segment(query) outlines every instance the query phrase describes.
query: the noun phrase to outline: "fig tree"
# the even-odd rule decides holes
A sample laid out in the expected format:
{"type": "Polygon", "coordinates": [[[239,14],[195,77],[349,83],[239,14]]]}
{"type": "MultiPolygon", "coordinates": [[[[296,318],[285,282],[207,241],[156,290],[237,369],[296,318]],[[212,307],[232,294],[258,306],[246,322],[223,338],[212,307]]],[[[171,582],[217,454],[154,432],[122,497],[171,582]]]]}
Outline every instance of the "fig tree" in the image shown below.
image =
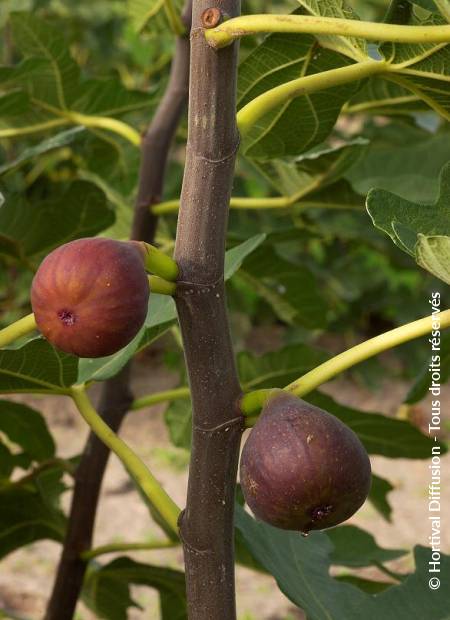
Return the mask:
{"type": "Polygon", "coordinates": [[[354,432],[334,416],[288,393],[279,391],[268,400],[257,422],[251,431],[243,449],[240,466],[240,481],[246,501],[256,517],[278,528],[296,530],[306,534],[311,530],[333,527],[346,520],[357,511],[364,502],[369,492],[371,483],[371,465],[365,449],[354,432]]]}
{"type": "Polygon", "coordinates": [[[100,357],[113,354],[130,342],[140,329],[146,317],[149,294],[149,284],[138,242],[124,242],[102,238],[83,238],[58,247],[44,259],[34,277],[31,290],[31,301],[38,329],[57,348],[80,357],[100,357]]]}

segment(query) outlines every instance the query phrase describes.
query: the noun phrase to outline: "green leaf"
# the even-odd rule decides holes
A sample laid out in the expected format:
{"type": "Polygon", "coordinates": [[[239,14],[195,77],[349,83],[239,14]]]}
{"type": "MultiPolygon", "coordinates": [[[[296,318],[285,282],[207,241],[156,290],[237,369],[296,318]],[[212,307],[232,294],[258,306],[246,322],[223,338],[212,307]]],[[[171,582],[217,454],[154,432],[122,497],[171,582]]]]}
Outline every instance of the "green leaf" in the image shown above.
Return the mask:
{"type": "Polygon", "coordinates": [[[164,414],[164,420],[169,431],[170,439],[175,446],[189,450],[191,446],[192,418],[192,410],[190,400],[175,400],[170,403],[164,414]]]}
{"type": "Polygon", "coordinates": [[[117,374],[135,353],[147,346],[168,330],[172,325],[176,316],[176,309],[172,298],[168,296],[151,293],[149,301],[147,316],[143,326],[131,342],[125,347],[115,354],[109,356],[98,358],[83,358],[79,360],[79,370],[77,382],[82,383],[89,381],[103,381],[117,374]]]}
{"type": "Polygon", "coordinates": [[[450,236],[426,236],[419,233],[417,242],[415,248],[416,260],[419,265],[447,284],[450,284],[450,236]]]}
{"type": "MultiPolygon", "coordinates": [[[[395,68],[395,74],[390,75],[390,79],[421,99],[436,112],[450,121],[450,90],[448,86],[450,75],[450,46],[445,43],[423,44],[408,44],[390,43],[381,46],[381,52],[395,68]]],[[[421,21],[413,10],[410,25],[440,25],[446,23],[440,16],[433,15],[421,21]]]]}
{"type": "MultiPolygon", "coordinates": [[[[352,83],[291,99],[262,117],[248,133],[244,141],[244,152],[249,157],[264,160],[298,155],[323,142],[330,133],[336,121],[342,106],[357,90],[359,84],[352,83]]],[[[249,54],[240,66],[238,81],[238,109],[264,92],[288,81],[307,75],[348,65],[351,61],[347,58],[333,51],[318,47],[314,37],[307,35],[285,34],[274,34],[266,38],[262,44],[249,54]]]]}
{"type": "MultiPolygon", "coordinates": [[[[331,186],[331,194],[336,194],[336,189],[332,186],[340,180],[346,171],[360,159],[369,141],[362,138],[358,138],[337,146],[331,146],[327,144],[322,144],[299,156],[291,159],[273,159],[269,161],[261,161],[255,160],[254,164],[257,168],[275,188],[279,193],[285,196],[292,196],[297,195],[302,202],[312,193],[325,188],[331,186]]],[[[334,201],[342,199],[335,197],[334,201]]]]}
{"type": "Polygon", "coordinates": [[[2,442],[0,438],[0,485],[3,478],[4,479],[8,479],[10,476],[16,465],[15,461],[14,456],[6,446],[2,442]]]}
{"type": "Polygon", "coordinates": [[[71,57],[64,33],[48,23],[38,18],[35,14],[22,12],[11,14],[11,23],[14,43],[25,56],[40,59],[41,63],[39,74],[35,75],[34,79],[28,78],[29,92],[37,102],[43,101],[63,110],[67,109],[72,101],[76,98],[80,75],[79,67],[71,57]]]}
{"type": "Polygon", "coordinates": [[[161,594],[162,620],[187,620],[185,596],[185,582],[183,573],[176,570],[136,562],[126,557],[120,557],[104,566],[94,566],[87,574],[82,593],[83,600],[98,618],[103,618],[107,620],[127,620],[127,609],[132,606],[138,607],[130,595],[130,585],[145,585],[157,589],[161,594]]]}
{"type": "Polygon", "coordinates": [[[40,155],[59,149],[72,143],[77,138],[79,134],[85,132],[85,127],[76,127],[57,134],[48,139],[44,140],[38,144],[25,149],[13,160],[6,163],[0,167],[0,176],[18,167],[40,155]]]}
{"type": "Polygon", "coordinates": [[[139,32],[143,31],[150,23],[151,29],[157,32],[162,32],[165,27],[166,31],[169,24],[166,13],[164,9],[166,2],[172,1],[175,11],[180,15],[182,11],[182,0],[127,0],[127,5],[129,18],[134,29],[139,32]]]}
{"type": "Polygon", "coordinates": [[[390,522],[391,518],[392,508],[387,499],[387,495],[394,488],[390,482],[372,473],[372,483],[368,498],[370,502],[386,521],[390,522]]]}
{"type": "Polygon", "coordinates": [[[308,371],[327,360],[329,356],[326,352],[314,349],[304,344],[297,344],[288,346],[277,351],[258,356],[248,352],[241,352],[238,356],[237,360],[239,375],[244,390],[248,391],[256,389],[272,387],[283,387],[308,371]]]}
{"type": "Polygon", "coordinates": [[[388,81],[383,77],[379,76],[371,76],[362,87],[348,103],[346,110],[352,113],[366,113],[390,116],[394,114],[411,114],[425,110],[429,110],[429,106],[416,95],[406,88],[395,83],[388,81]]]}
{"type": "Polygon", "coordinates": [[[300,324],[312,329],[324,327],[327,323],[327,304],[321,294],[316,277],[308,267],[292,263],[279,256],[273,247],[262,246],[249,257],[245,264],[245,270],[241,270],[240,275],[273,309],[278,317],[287,324],[300,324]]]}
{"type": "Polygon", "coordinates": [[[49,252],[56,247],[75,239],[94,235],[114,222],[114,214],[108,205],[104,193],[93,184],[85,181],[74,181],[59,198],[48,199],[39,203],[30,204],[23,197],[11,196],[0,209],[0,252],[12,254],[17,258],[40,256],[49,252]]]}
{"type": "Polygon", "coordinates": [[[227,251],[225,256],[224,277],[226,281],[240,268],[245,258],[250,254],[265,240],[266,236],[265,234],[260,234],[252,237],[246,241],[227,251]]]}
{"type": "Polygon", "coordinates": [[[68,387],[76,382],[78,361],[76,357],[54,349],[45,339],[37,338],[16,349],[4,349],[0,351],[0,393],[17,393],[21,392],[42,393],[65,393],[68,387]]]}
{"type": "MultiPolygon", "coordinates": [[[[391,458],[428,459],[431,453],[431,446],[436,444],[433,440],[425,436],[416,428],[406,421],[389,418],[381,414],[364,412],[339,404],[329,396],[319,392],[315,392],[307,396],[307,400],[313,404],[336,416],[356,433],[370,454],[377,454],[391,458]]],[[[445,444],[440,444],[442,453],[448,452],[445,444]]]]}
{"type": "MultiPolygon", "coordinates": [[[[255,557],[276,580],[282,592],[295,604],[304,610],[309,620],[358,620],[363,617],[367,620],[405,620],[413,618],[432,620],[445,620],[448,616],[447,594],[443,587],[433,592],[428,585],[428,562],[430,558],[430,550],[423,547],[415,547],[416,570],[401,585],[394,585],[376,595],[371,595],[348,583],[335,579],[329,575],[330,556],[333,552],[333,546],[326,533],[315,532],[305,538],[294,532],[277,529],[251,518],[241,507],[236,506],[236,525],[241,532],[250,551],[255,557]]],[[[441,554],[441,573],[445,575],[450,568],[450,557],[441,554]]]]}
{"type": "Polygon", "coordinates": [[[384,549],[378,546],[373,536],[369,533],[355,526],[347,525],[343,525],[326,531],[327,536],[331,541],[334,548],[330,555],[330,560],[332,564],[354,568],[363,567],[388,562],[403,556],[409,552],[402,549],[384,549]]]}
{"type": "Polygon", "coordinates": [[[450,236],[450,161],[442,168],[440,176],[440,190],[439,195],[435,203],[431,205],[424,205],[404,199],[390,192],[376,189],[370,191],[367,200],[367,209],[374,225],[390,236],[393,242],[405,252],[416,258],[420,265],[433,270],[434,275],[447,277],[446,273],[447,267],[440,262],[446,258],[447,243],[441,240],[431,242],[431,249],[427,244],[426,237],[441,237],[450,236]]]}
{"type": "Polygon", "coordinates": [[[119,116],[135,110],[152,107],[155,101],[145,92],[127,90],[118,78],[82,80],[79,67],[71,55],[66,33],[51,22],[40,18],[34,13],[15,13],[11,15],[11,21],[13,40],[16,47],[25,57],[25,61],[13,68],[9,67],[0,69],[0,77],[10,88],[22,88],[20,103],[22,109],[19,115],[11,106],[11,101],[0,103],[0,115],[7,118],[2,125],[10,128],[27,127],[30,131],[37,130],[50,129],[54,126],[73,123],[71,112],[89,115],[119,116]],[[43,129],[35,126],[49,121],[53,123],[43,129]]]}
{"type": "MultiPolygon", "coordinates": [[[[368,59],[368,53],[366,41],[358,38],[333,35],[325,36],[321,35],[316,37],[323,47],[328,48],[345,55],[357,61],[363,61],[368,59]]],[[[344,0],[297,0],[302,7],[311,15],[343,19],[360,19],[352,9],[344,0]]]]}
{"type": "Polygon", "coordinates": [[[45,501],[40,493],[29,487],[22,486],[18,487],[6,488],[0,491],[0,503],[2,508],[0,512],[0,559],[15,550],[38,540],[47,539],[62,542],[64,537],[65,529],[65,518],[62,513],[45,501]]]}
{"type": "Polygon", "coordinates": [[[379,582],[361,578],[354,575],[338,575],[334,577],[338,582],[347,583],[352,585],[369,594],[375,595],[382,592],[393,585],[389,582],[379,582]]]}
{"type": "Polygon", "coordinates": [[[373,188],[387,190],[408,200],[420,202],[432,202],[437,196],[439,189],[439,173],[449,159],[448,145],[450,138],[450,132],[446,130],[433,134],[401,122],[395,122],[383,127],[377,127],[370,139],[370,144],[352,166],[345,174],[345,178],[350,181],[354,190],[365,196],[373,188]]]}
{"type": "Polygon", "coordinates": [[[272,527],[261,522],[257,522],[244,512],[242,508],[236,506],[236,525],[252,554],[276,580],[281,591],[295,604],[303,609],[310,620],[349,619],[354,615],[346,615],[351,604],[355,610],[361,606],[365,598],[361,592],[349,585],[340,583],[331,578],[328,573],[330,564],[329,556],[333,549],[332,543],[324,533],[312,533],[306,539],[297,532],[290,532],[272,527]]]}
{"type": "Polygon", "coordinates": [[[12,402],[13,401],[0,400],[0,431],[4,433],[11,441],[17,444],[22,448],[23,452],[30,456],[34,460],[39,461],[51,458],[55,455],[55,444],[42,415],[37,411],[23,404],[12,402]]]}

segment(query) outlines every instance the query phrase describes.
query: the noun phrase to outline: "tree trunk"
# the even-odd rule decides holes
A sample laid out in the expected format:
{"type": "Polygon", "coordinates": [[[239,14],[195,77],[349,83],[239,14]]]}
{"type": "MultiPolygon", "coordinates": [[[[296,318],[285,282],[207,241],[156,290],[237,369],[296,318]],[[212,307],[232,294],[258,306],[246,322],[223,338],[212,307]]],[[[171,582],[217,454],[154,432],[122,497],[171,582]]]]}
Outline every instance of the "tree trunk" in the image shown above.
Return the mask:
{"type": "MultiPolygon", "coordinates": [[[[188,147],[178,224],[175,257],[182,272],[177,287],[176,302],[183,339],[191,391],[193,410],[192,450],[189,474],[187,505],[180,519],[180,530],[184,548],[189,618],[193,620],[234,620],[236,616],[235,604],[233,522],[236,475],[243,420],[237,404],[241,391],[236,372],[229,330],[223,279],[225,239],[235,159],[239,141],[235,122],[237,57],[237,44],[215,52],[206,44],[202,30],[202,13],[211,6],[206,0],[200,0],[194,4],[191,38],[191,63],[188,147]]],[[[239,13],[239,4],[233,0],[224,0],[216,5],[231,18],[239,13]]]]}

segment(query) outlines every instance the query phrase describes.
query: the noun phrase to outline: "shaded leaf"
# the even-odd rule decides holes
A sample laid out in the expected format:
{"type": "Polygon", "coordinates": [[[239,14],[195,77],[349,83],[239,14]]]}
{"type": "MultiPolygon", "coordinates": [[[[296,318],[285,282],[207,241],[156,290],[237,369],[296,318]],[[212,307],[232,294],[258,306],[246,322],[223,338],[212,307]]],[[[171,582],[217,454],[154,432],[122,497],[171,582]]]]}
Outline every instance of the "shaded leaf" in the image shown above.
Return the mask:
{"type": "Polygon", "coordinates": [[[0,431],[4,433],[11,441],[17,444],[22,448],[23,452],[30,456],[34,460],[39,461],[51,458],[55,455],[55,444],[42,415],[37,411],[23,404],[4,400],[0,400],[0,431]]]}
{"type": "MultiPolygon", "coordinates": [[[[256,522],[237,505],[236,510],[236,524],[252,554],[275,578],[282,592],[295,604],[304,610],[310,620],[358,620],[362,617],[368,620],[399,620],[403,618],[427,618],[427,620],[443,620],[448,616],[447,595],[444,587],[432,592],[428,585],[428,573],[429,549],[422,547],[415,547],[416,570],[401,585],[393,585],[377,595],[371,595],[350,584],[334,579],[329,575],[330,555],[333,551],[333,546],[326,533],[314,532],[304,539],[299,533],[274,528],[261,522],[256,522]]],[[[450,557],[441,554],[441,569],[444,574],[450,569],[450,557]]]]}
{"type": "Polygon", "coordinates": [[[77,138],[79,134],[85,131],[84,127],[76,127],[57,134],[48,139],[44,140],[36,145],[25,149],[12,161],[6,163],[0,167],[0,175],[2,175],[38,156],[60,148],[72,143],[77,138]]]}
{"type": "MultiPolygon", "coordinates": [[[[431,360],[431,356],[420,370],[417,377],[406,396],[405,403],[409,404],[413,404],[423,399],[429,392],[429,388],[431,384],[431,375],[429,371],[431,360]]],[[[442,386],[447,382],[450,377],[450,333],[446,332],[442,334],[439,357],[440,371],[440,382],[442,386]]]]}
{"type": "Polygon", "coordinates": [[[82,595],[84,601],[97,617],[109,620],[126,620],[128,607],[137,606],[130,596],[130,585],[145,585],[157,589],[161,594],[162,620],[186,620],[187,616],[185,597],[185,582],[183,573],[176,570],[136,562],[126,557],[120,557],[105,565],[92,567],[86,577],[82,595]]]}
{"type": "Polygon", "coordinates": [[[46,502],[37,490],[22,486],[18,487],[6,488],[0,491],[0,502],[2,508],[0,512],[0,559],[15,550],[38,540],[47,539],[63,542],[65,527],[65,518],[62,513],[46,502]]]}
{"type": "Polygon", "coordinates": [[[256,389],[272,387],[283,387],[305,373],[327,360],[329,356],[325,351],[317,350],[303,344],[288,346],[282,349],[259,356],[246,352],[241,352],[238,356],[237,360],[239,376],[244,390],[248,391],[256,389]]]}
{"type": "Polygon", "coordinates": [[[388,562],[403,556],[409,552],[407,550],[399,549],[384,549],[378,546],[373,536],[369,533],[355,526],[349,525],[344,525],[327,530],[326,534],[333,544],[333,550],[330,554],[330,560],[332,564],[356,568],[388,562]]]}
{"type": "Polygon", "coordinates": [[[363,195],[367,194],[370,189],[375,188],[389,191],[406,199],[419,202],[432,202],[437,196],[439,189],[438,177],[441,169],[449,160],[448,143],[450,139],[450,131],[441,131],[434,135],[405,123],[394,122],[384,127],[377,127],[368,147],[345,174],[345,178],[350,181],[354,190],[363,195]]]}
{"type": "Polygon", "coordinates": [[[450,162],[442,168],[440,176],[440,190],[439,195],[435,203],[431,205],[418,204],[407,200],[387,191],[375,189],[370,191],[367,200],[367,209],[374,225],[390,236],[393,242],[405,252],[416,258],[420,265],[433,270],[433,275],[447,277],[447,267],[440,262],[446,259],[447,242],[440,240],[431,242],[431,249],[424,237],[441,237],[450,236],[450,162]]]}
{"type": "Polygon", "coordinates": [[[376,510],[381,514],[386,521],[390,522],[391,518],[392,508],[388,501],[387,496],[394,488],[390,482],[372,473],[372,483],[368,498],[368,499],[376,510]]]}
{"type": "Polygon", "coordinates": [[[181,448],[190,449],[191,445],[192,419],[192,409],[190,400],[175,400],[170,403],[164,414],[164,420],[169,431],[170,439],[174,445],[181,448]]]}
{"type": "Polygon", "coordinates": [[[0,393],[15,393],[20,392],[43,393],[64,393],[68,387],[75,383],[77,376],[78,358],[55,349],[45,339],[37,338],[16,349],[4,349],[0,351],[0,393]]]}
{"type": "MultiPolygon", "coordinates": [[[[297,195],[303,202],[306,196],[332,185],[338,181],[344,174],[361,156],[369,142],[361,137],[352,141],[346,142],[338,146],[331,146],[324,144],[314,148],[302,155],[291,159],[274,159],[267,161],[253,161],[256,167],[277,190],[281,195],[288,196],[297,195]]],[[[336,193],[334,187],[332,193],[336,193]]]]}
{"type": "Polygon", "coordinates": [[[49,199],[36,204],[27,203],[23,197],[15,196],[10,196],[0,208],[0,251],[18,257],[32,257],[41,255],[49,252],[56,247],[72,240],[93,235],[111,225],[114,220],[114,214],[108,205],[104,193],[91,183],[84,181],[74,181],[59,198],[49,199]]]}
{"type": "MultiPolygon", "coordinates": [[[[380,414],[364,412],[339,404],[329,396],[318,392],[306,396],[307,401],[334,415],[351,428],[358,436],[368,452],[372,454],[377,454],[391,458],[427,459],[431,453],[431,446],[436,444],[433,440],[423,434],[415,427],[406,421],[390,418],[380,414]]],[[[442,453],[448,452],[445,444],[439,443],[442,453]]]]}
{"type": "Polygon", "coordinates": [[[224,277],[226,281],[240,268],[245,258],[250,254],[265,240],[266,236],[265,234],[260,234],[252,237],[246,241],[231,249],[226,252],[224,270],[224,277]]]}
{"type": "Polygon", "coordinates": [[[167,331],[173,323],[176,316],[176,312],[175,305],[172,298],[168,296],[152,293],[149,300],[147,316],[143,326],[138,333],[128,345],[113,355],[99,358],[82,358],[79,362],[79,367],[78,382],[81,383],[92,380],[99,381],[105,380],[117,374],[120,370],[136,352],[142,349],[167,331]]]}

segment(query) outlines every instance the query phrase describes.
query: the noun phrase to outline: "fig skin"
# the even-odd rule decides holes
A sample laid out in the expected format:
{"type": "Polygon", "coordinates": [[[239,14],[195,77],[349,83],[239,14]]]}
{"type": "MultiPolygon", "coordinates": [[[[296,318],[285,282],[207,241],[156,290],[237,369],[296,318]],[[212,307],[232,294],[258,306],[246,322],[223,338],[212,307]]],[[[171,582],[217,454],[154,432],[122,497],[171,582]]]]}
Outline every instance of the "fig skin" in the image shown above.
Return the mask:
{"type": "Polygon", "coordinates": [[[306,534],[311,530],[321,530],[335,526],[349,518],[361,507],[368,495],[371,484],[371,467],[367,452],[354,432],[334,416],[288,393],[279,391],[267,402],[257,422],[251,431],[243,449],[240,465],[240,480],[245,499],[256,517],[278,528],[299,531],[306,534]]]}
{"type": "Polygon", "coordinates": [[[113,354],[129,343],[141,328],[146,317],[150,290],[142,253],[137,242],[124,242],[103,238],[82,238],[58,247],[44,259],[34,277],[31,289],[31,302],[38,328],[48,341],[60,350],[82,357],[101,357],[113,354]]]}

